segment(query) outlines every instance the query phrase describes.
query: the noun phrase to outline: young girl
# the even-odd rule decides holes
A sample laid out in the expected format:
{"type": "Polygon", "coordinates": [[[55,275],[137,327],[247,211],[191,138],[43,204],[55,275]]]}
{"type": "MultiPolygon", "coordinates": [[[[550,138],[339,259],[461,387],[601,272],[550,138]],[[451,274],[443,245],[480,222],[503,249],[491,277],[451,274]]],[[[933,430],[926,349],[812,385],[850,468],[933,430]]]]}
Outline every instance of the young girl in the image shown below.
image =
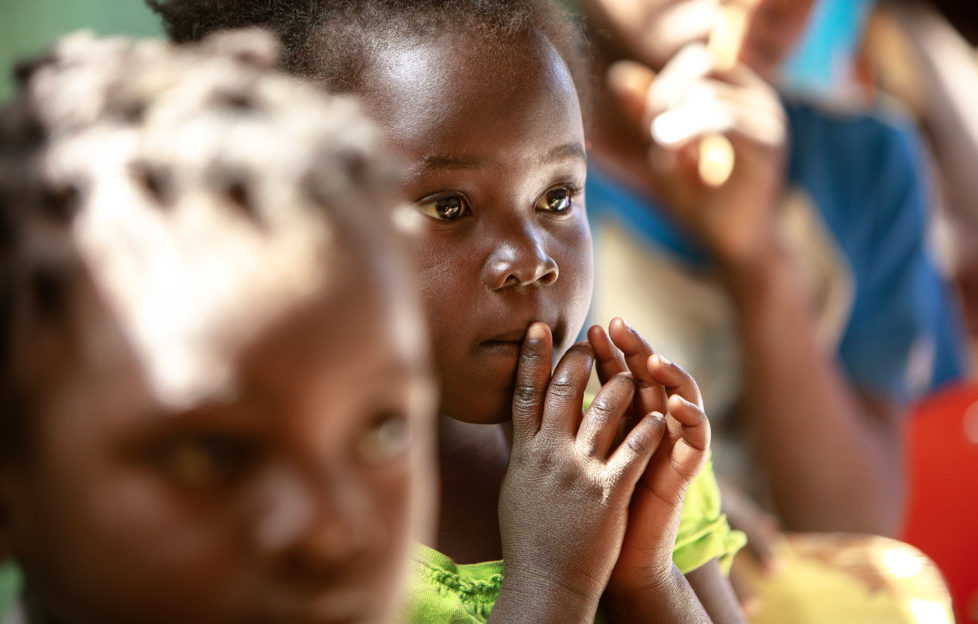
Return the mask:
{"type": "Polygon", "coordinates": [[[0,622],[124,623],[389,622],[411,542],[421,537],[430,498],[434,390],[427,368],[420,315],[392,247],[390,190],[397,177],[380,154],[379,135],[349,100],[328,100],[306,85],[262,70],[275,62],[273,39],[252,33],[208,41],[203,49],[177,50],[159,41],[98,40],[75,34],[23,72],[23,92],[0,117],[0,203],[2,219],[2,385],[0,389],[0,561],[11,555],[22,570],[27,589],[14,593],[21,573],[0,570],[0,622]]]}
{"type": "Polygon", "coordinates": [[[412,166],[404,188],[417,207],[417,259],[441,384],[440,424],[441,514],[437,540],[415,552],[416,574],[408,619],[419,622],[591,622],[601,599],[612,621],[699,621],[706,616],[669,554],[696,586],[700,598],[718,621],[740,619],[716,562],[737,546],[719,512],[712,473],[696,481],[686,501],[684,524],[676,534],[684,492],[704,460],[709,436],[695,383],[683,371],[658,356],[622,321],[590,332],[590,343],[572,346],[585,317],[591,293],[591,247],[582,194],[586,171],[584,134],[578,92],[585,85],[574,31],[551,3],[515,1],[406,2],[365,0],[361,2],[236,3],[234,8],[207,2],[152,3],[165,15],[171,35],[181,41],[215,28],[260,24],[276,29],[288,48],[288,66],[332,89],[359,92],[412,166]],[[583,416],[584,385],[596,360],[604,388],[583,416]],[[621,445],[613,444],[620,419],[625,418],[628,435],[621,445]],[[664,425],[654,413],[669,413],[669,432],[660,446],[664,425]]]}

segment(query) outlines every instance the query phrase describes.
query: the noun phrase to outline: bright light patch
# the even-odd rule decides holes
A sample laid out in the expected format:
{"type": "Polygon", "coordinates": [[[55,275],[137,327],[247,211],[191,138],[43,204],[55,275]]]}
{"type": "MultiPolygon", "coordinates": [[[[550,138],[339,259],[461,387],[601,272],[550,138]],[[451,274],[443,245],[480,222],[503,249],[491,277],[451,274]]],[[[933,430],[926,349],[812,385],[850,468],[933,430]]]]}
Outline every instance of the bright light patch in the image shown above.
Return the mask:
{"type": "Polygon", "coordinates": [[[938,602],[916,599],[910,600],[910,610],[916,624],[953,624],[944,605],[938,602]]]}
{"type": "Polygon", "coordinates": [[[898,578],[910,578],[918,575],[924,570],[924,563],[923,558],[905,550],[899,549],[887,549],[882,554],[883,563],[889,572],[898,578]]]}
{"type": "Polygon", "coordinates": [[[736,160],[734,147],[727,137],[722,134],[713,134],[705,136],[701,141],[700,146],[699,174],[703,182],[714,188],[722,186],[732,175],[736,160]]]}

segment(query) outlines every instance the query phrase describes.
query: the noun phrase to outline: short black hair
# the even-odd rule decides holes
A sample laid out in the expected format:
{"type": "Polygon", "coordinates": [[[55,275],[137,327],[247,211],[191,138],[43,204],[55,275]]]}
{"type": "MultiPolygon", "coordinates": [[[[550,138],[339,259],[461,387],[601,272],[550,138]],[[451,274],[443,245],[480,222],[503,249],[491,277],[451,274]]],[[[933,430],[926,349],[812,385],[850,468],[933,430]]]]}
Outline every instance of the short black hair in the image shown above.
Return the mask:
{"type": "Polygon", "coordinates": [[[370,86],[362,84],[363,76],[377,49],[396,37],[426,38],[453,31],[473,34],[491,40],[507,42],[524,38],[535,31],[544,35],[556,49],[571,72],[583,109],[587,108],[590,81],[587,43],[578,24],[568,11],[554,0],[146,0],[150,7],[162,16],[164,27],[172,40],[179,42],[196,40],[216,30],[261,27],[273,31],[283,44],[283,69],[315,80],[330,91],[361,93],[370,86]]]}

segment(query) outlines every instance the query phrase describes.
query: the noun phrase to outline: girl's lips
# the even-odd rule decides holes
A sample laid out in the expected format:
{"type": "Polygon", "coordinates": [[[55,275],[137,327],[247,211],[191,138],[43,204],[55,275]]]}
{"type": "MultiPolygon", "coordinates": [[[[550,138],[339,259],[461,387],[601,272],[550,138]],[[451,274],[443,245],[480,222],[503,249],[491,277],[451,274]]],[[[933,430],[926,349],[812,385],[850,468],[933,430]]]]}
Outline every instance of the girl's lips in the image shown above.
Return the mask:
{"type": "Polygon", "coordinates": [[[518,341],[508,340],[492,340],[484,341],[479,344],[480,348],[487,351],[501,355],[518,355],[522,347],[522,339],[518,341]]]}
{"type": "MultiPolygon", "coordinates": [[[[522,345],[524,340],[526,330],[532,323],[537,321],[528,322],[521,328],[516,328],[493,335],[489,338],[478,343],[479,347],[494,349],[509,349],[514,348],[518,351],[522,345]]],[[[554,345],[560,345],[563,339],[564,331],[562,322],[552,323],[546,323],[551,331],[554,345]]]]}

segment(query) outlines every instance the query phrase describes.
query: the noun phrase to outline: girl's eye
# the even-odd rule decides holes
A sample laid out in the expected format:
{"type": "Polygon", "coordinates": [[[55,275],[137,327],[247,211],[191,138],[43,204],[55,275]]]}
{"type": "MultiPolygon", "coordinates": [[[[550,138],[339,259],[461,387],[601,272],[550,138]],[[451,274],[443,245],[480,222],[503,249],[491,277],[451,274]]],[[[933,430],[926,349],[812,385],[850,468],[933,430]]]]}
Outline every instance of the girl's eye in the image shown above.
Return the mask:
{"type": "Polygon", "coordinates": [[[377,417],[363,433],[357,443],[357,451],[362,460],[368,463],[381,463],[392,460],[404,455],[411,446],[411,432],[406,416],[399,413],[389,413],[377,417]]]}
{"type": "Polygon", "coordinates": [[[572,208],[573,199],[576,193],[575,189],[565,186],[550,188],[540,199],[537,205],[537,209],[545,212],[553,213],[558,215],[567,213],[572,208]]]}
{"type": "Polygon", "coordinates": [[[455,194],[436,197],[419,202],[417,205],[418,210],[423,214],[432,218],[443,221],[454,221],[471,213],[471,209],[466,199],[460,195],[455,194]]]}
{"type": "Polygon", "coordinates": [[[200,489],[213,488],[231,483],[249,467],[254,459],[256,451],[250,442],[222,434],[205,434],[181,438],[167,444],[158,454],[158,461],[169,478],[182,485],[200,489]]]}

